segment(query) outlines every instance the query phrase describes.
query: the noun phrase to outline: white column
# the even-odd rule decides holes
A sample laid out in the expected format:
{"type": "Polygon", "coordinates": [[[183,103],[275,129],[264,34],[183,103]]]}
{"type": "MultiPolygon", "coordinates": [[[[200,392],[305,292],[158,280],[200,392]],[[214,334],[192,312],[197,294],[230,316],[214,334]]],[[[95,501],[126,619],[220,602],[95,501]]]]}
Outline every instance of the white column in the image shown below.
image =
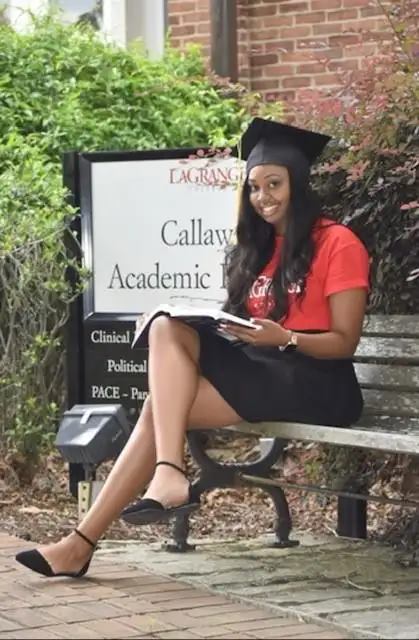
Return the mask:
{"type": "MultiPolygon", "coordinates": [[[[126,0],[103,0],[103,16],[102,29],[106,39],[125,47],[127,43],[127,31],[126,0]]],[[[139,0],[140,3],[143,0],[139,0]]]]}
{"type": "Polygon", "coordinates": [[[106,38],[122,46],[126,46],[130,41],[142,39],[146,50],[151,58],[158,58],[162,56],[164,50],[165,30],[165,0],[103,0],[103,30],[106,38]]]}
{"type": "Polygon", "coordinates": [[[127,42],[138,39],[141,39],[149,56],[154,59],[158,59],[163,55],[164,49],[165,29],[164,0],[127,0],[127,42]]]}
{"type": "Polygon", "coordinates": [[[10,23],[17,31],[24,32],[31,25],[31,19],[30,12],[35,15],[40,15],[44,10],[48,8],[49,0],[9,0],[7,12],[7,16],[10,23]]]}

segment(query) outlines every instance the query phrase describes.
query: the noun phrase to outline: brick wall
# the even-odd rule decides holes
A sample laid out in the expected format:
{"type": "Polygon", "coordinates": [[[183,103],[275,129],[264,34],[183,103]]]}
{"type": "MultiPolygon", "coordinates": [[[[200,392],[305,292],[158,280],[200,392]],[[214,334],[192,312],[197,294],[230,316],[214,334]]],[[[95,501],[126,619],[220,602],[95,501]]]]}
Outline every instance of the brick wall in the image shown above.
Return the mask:
{"type": "MultiPolygon", "coordinates": [[[[387,37],[386,22],[378,8],[373,6],[371,0],[237,0],[238,24],[239,79],[250,89],[260,92],[269,101],[294,99],[297,88],[305,88],[333,90],[339,85],[339,72],[360,69],[366,56],[377,52],[381,42],[387,37]]],[[[169,0],[168,5],[171,42],[176,46],[182,47],[188,42],[202,42],[205,55],[209,55],[210,45],[209,0],[169,0]]]]}
{"type": "Polygon", "coordinates": [[[204,56],[210,56],[210,23],[209,8],[210,0],[168,0],[168,21],[170,32],[170,43],[177,47],[182,48],[188,43],[191,42],[202,44],[204,56]]]}

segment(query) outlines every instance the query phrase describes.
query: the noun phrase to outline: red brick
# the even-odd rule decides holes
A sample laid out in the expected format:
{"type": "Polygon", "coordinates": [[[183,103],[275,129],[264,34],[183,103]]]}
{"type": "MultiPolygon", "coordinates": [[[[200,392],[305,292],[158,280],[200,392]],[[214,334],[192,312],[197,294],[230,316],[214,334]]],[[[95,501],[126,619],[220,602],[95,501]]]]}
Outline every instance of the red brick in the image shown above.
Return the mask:
{"type": "MultiPolygon", "coordinates": [[[[178,612],[167,612],[141,615],[140,614],[129,616],[119,617],[117,622],[134,628],[137,632],[150,634],[153,633],[157,633],[164,631],[175,630],[176,626],[167,619],[165,621],[161,619],[161,616],[168,618],[172,616],[175,617],[178,612]]],[[[123,638],[126,636],[119,636],[123,638]]]]}
{"type": "MultiPolygon", "coordinates": [[[[241,76],[242,74],[246,75],[246,72],[251,74],[252,78],[262,78],[265,74],[266,70],[272,68],[269,66],[265,68],[263,67],[258,67],[250,69],[245,69],[241,68],[240,71],[241,76]]],[[[273,74],[266,74],[267,75],[269,76],[273,74]]]]}
{"type": "Polygon", "coordinates": [[[270,66],[264,69],[264,73],[265,77],[274,77],[279,76],[277,77],[288,75],[294,75],[296,68],[292,65],[277,65],[273,66],[270,66]]]}
{"type": "Polygon", "coordinates": [[[250,40],[267,41],[265,40],[280,39],[280,33],[279,29],[273,28],[275,29],[266,29],[250,30],[250,40]]]}
{"type": "Polygon", "coordinates": [[[304,13],[296,15],[296,24],[309,24],[316,23],[325,22],[326,18],[325,12],[313,12],[311,13],[304,13]]]}
{"type": "Polygon", "coordinates": [[[277,7],[276,3],[271,6],[259,6],[261,5],[254,6],[250,6],[248,10],[248,14],[250,17],[257,16],[255,17],[268,16],[275,15],[277,12],[277,7]]]}
{"type": "MultiPolygon", "coordinates": [[[[13,632],[12,635],[3,636],[3,634],[0,635],[1,640],[7,636],[7,640],[11,640],[12,638],[15,640],[26,640],[30,637],[30,640],[62,640],[63,637],[62,632],[59,636],[51,631],[49,627],[47,631],[44,626],[42,629],[30,629],[30,636],[28,635],[28,630],[16,631],[13,632]]],[[[82,636],[85,638],[90,638],[90,636],[82,636]]]]}
{"type": "MultiPolygon", "coordinates": [[[[232,637],[231,635],[232,633],[230,628],[224,625],[220,625],[216,626],[207,626],[203,627],[198,630],[194,629],[194,633],[202,640],[207,639],[212,639],[216,640],[221,639],[232,637]]],[[[249,636],[244,636],[240,635],[240,638],[249,638],[249,636]]],[[[236,639],[238,638],[237,634],[233,634],[236,639]]]]}
{"type": "MultiPolygon", "coordinates": [[[[220,605],[214,606],[204,606],[187,611],[188,615],[194,618],[200,618],[203,616],[212,616],[212,617],[227,613],[235,613],[243,611],[243,604],[231,602],[220,605]]],[[[258,620],[253,622],[258,623],[258,620]]]]}
{"type": "Polygon", "coordinates": [[[255,42],[251,42],[253,43],[246,43],[246,46],[250,49],[250,53],[255,54],[262,54],[264,50],[263,47],[263,43],[255,42]]]}
{"type": "Polygon", "coordinates": [[[389,40],[392,38],[392,34],[381,31],[365,31],[367,32],[361,34],[362,40],[365,41],[372,41],[379,42],[387,40],[389,40]]]}
{"type": "Polygon", "coordinates": [[[339,9],[342,5],[342,0],[312,0],[311,5],[312,11],[321,10],[339,9]]]}
{"type": "Polygon", "coordinates": [[[297,62],[295,63],[302,62],[306,62],[313,59],[313,55],[312,52],[304,51],[300,51],[298,52],[288,52],[283,54],[281,61],[284,62],[292,62],[290,63],[297,62]]]}
{"type": "MultiPolygon", "coordinates": [[[[237,640],[238,638],[237,634],[233,632],[229,633],[225,633],[225,631],[223,631],[222,635],[211,636],[211,640],[237,640]]],[[[254,635],[250,635],[242,633],[240,635],[240,640],[254,640],[254,635]]]]}
{"type": "Polygon", "coordinates": [[[197,8],[194,0],[185,0],[182,2],[173,1],[173,0],[169,2],[168,9],[169,14],[178,13],[184,13],[189,11],[193,11],[197,8]]]}
{"type": "Polygon", "coordinates": [[[177,15],[172,15],[171,13],[168,17],[168,20],[169,26],[174,25],[179,25],[181,20],[181,16],[177,15]]]}
{"type": "MultiPolygon", "coordinates": [[[[288,640],[292,638],[296,640],[308,640],[311,636],[311,634],[320,633],[324,633],[324,637],[328,638],[328,630],[323,629],[317,625],[311,624],[294,623],[291,619],[288,626],[282,626],[274,630],[274,635],[270,636],[276,640],[288,640]]],[[[268,634],[264,634],[265,639],[268,634]]]]}
{"type": "MultiPolygon", "coordinates": [[[[308,639],[317,640],[343,640],[340,632],[323,629],[322,631],[311,633],[310,632],[307,636],[305,631],[303,631],[304,635],[304,638],[308,639]]],[[[295,640],[298,640],[297,636],[295,640]]],[[[300,636],[300,640],[301,640],[301,634],[300,636]]]]}
{"type": "Polygon", "coordinates": [[[361,17],[380,16],[382,16],[382,11],[380,7],[368,6],[364,7],[366,8],[361,8],[360,11],[361,17]]]}
{"type": "Polygon", "coordinates": [[[297,14],[298,12],[307,11],[309,10],[309,7],[308,2],[298,2],[294,3],[290,2],[282,2],[281,5],[280,10],[281,14],[284,13],[290,13],[297,14]]]}
{"type": "Polygon", "coordinates": [[[346,7],[365,7],[369,6],[370,2],[370,0],[343,0],[343,6],[346,7]]]}
{"type": "Polygon", "coordinates": [[[282,16],[274,16],[267,18],[263,19],[264,26],[272,27],[277,26],[279,27],[286,26],[292,27],[294,21],[293,16],[287,16],[280,15],[282,16]]]}
{"type": "Polygon", "coordinates": [[[328,70],[332,71],[336,71],[359,70],[359,64],[358,59],[349,59],[351,60],[330,61],[328,65],[328,70]]]}
{"type": "Polygon", "coordinates": [[[204,58],[208,58],[210,54],[210,49],[211,37],[209,36],[199,36],[201,37],[196,39],[196,42],[202,46],[202,54],[204,58]]]}
{"type": "Polygon", "coordinates": [[[216,627],[219,625],[228,625],[232,623],[259,620],[263,620],[269,617],[269,612],[247,606],[240,611],[221,613],[215,616],[209,615],[203,615],[198,619],[181,612],[169,612],[159,614],[159,621],[168,622],[174,625],[184,627],[192,630],[202,636],[202,626],[207,627],[216,627]]]}
{"type": "Polygon", "coordinates": [[[296,70],[298,74],[324,73],[326,70],[325,64],[322,64],[318,62],[316,63],[310,63],[297,66],[297,70],[296,70]]]}
{"type": "Polygon", "coordinates": [[[209,16],[208,12],[202,12],[197,11],[195,12],[189,13],[182,15],[182,24],[192,24],[206,22],[209,24],[209,16]]]}
{"type": "Polygon", "coordinates": [[[372,30],[377,28],[381,24],[376,20],[372,18],[368,19],[361,19],[344,22],[344,32],[356,31],[365,30],[372,30]]]}
{"type": "Polygon", "coordinates": [[[262,55],[258,55],[252,56],[252,65],[255,66],[259,66],[271,64],[278,62],[278,56],[274,54],[266,54],[262,55]]]}
{"type": "MultiPolygon", "coordinates": [[[[187,630],[174,630],[170,631],[159,632],[157,635],[149,637],[155,637],[164,640],[201,640],[203,639],[187,630]]],[[[137,638],[146,638],[146,636],[137,636],[137,638]]]]}
{"type": "MultiPolygon", "coordinates": [[[[104,620],[90,621],[83,624],[82,626],[90,631],[98,633],[100,638],[111,638],[109,639],[122,638],[127,639],[139,634],[138,633],[138,628],[134,628],[132,625],[128,626],[119,621],[126,618],[122,618],[117,620],[104,620]]],[[[70,638],[75,636],[69,636],[70,638]]]]}
{"type": "Polygon", "coordinates": [[[335,85],[339,84],[339,77],[338,75],[334,73],[329,73],[331,74],[325,73],[327,74],[319,75],[315,75],[313,79],[314,79],[315,84],[320,86],[335,85]]]}
{"type": "MultiPolygon", "coordinates": [[[[93,631],[87,629],[81,624],[68,624],[61,623],[47,628],[48,632],[53,633],[56,637],[63,638],[70,638],[74,640],[82,639],[85,640],[91,640],[100,639],[105,637],[93,631]]],[[[41,631],[46,630],[44,626],[41,631]]]]}
{"type": "Polygon", "coordinates": [[[195,33],[195,26],[193,25],[183,25],[179,26],[173,26],[171,30],[172,35],[175,37],[183,36],[188,35],[195,33]]]}
{"type": "Polygon", "coordinates": [[[321,52],[321,57],[332,59],[341,58],[343,57],[343,49],[340,47],[332,47],[334,48],[325,49],[325,50],[321,52]]]}
{"type": "MultiPolygon", "coordinates": [[[[19,627],[19,628],[26,627],[41,627],[56,624],[56,618],[49,615],[47,607],[44,611],[41,608],[41,613],[37,610],[25,607],[20,609],[12,610],[7,611],[7,615],[8,621],[7,621],[10,625],[14,624],[14,628],[19,627]]],[[[1,628],[4,623],[3,619],[0,619],[0,630],[8,631],[12,626],[1,628]]]]}
{"type": "Polygon", "coordinates": [[[273,89],[279,87],[279,80],[271,79],[269,80],[256,80],[252,81],[252,89],[256,91],[267,90],[273,89]]]}
{"type": "Polygon", "coordinates": [[[197,30],[198,33],[210,34],[211,32],[210,24],[209,22],[205,22],[198,25],[197,30]]]}
{"type": "Polygon", "coordinates": [[[230,629],[237,632],[241,631],[254,634],[255,638],[262,634],[263,637],[263,633],[259,634],[258,631],[266,630],[268,633],[274,629],[277,629],[281,627],[288,626],[291,624],[290,618],[271,617],[263,620],[249,621],[229,624],[230,629]]]}
{"type": "Polygon", "coordinates": [[[280,36],[284,38],[296,38],[308,36],[310,35],[311,31],[310,27],[299,26],[299,27],[284,28],[280,30],[280,36]]]}
{"type": "Polygon", "coordinates": [[[360,38],[359,34],[348,34],[345,35],[330,36],[329,40],[331,46],[341,46],[354,45],[360,42],[360,38]]]}
{"type": "Polygon", "coordinates": [[[345,10],[333,11],[327,13],[327,22],[340,21],[344,21],[352,19],[356,19],[358,16],[358,11],[355,9],[350,10],[345,10]]]}
{"type": "Polygon", "coordinates": [[[20,629],[21,627],[20,623],[13,622],[2,617],[0,617],[0,632],[9,632],[13,630],[20,629]]]}
{"type": "Polygon", "coordinates": [[[312,29],[314,35],[324,35],[337,34],[342,32],[344,28],[344,23],[335,22],[331,24],[325,24],[313,25],[312,29]]]}
{"type": "Polygon", "coordinates": [[[350,58],[352,57],[361,58],[366,56],[373,55],[377,52],[377,47],[373,44],[360,44],[356,45],[352,45],[345,48],[345,58],[350,58]]]}
{"type": "Polygon", "coordinates": [[[292,41],[279,40],[275,42],[269,42],[265,43],[264,50],[265,48],[265,53],[280,53],[285,51],[288,52],[294,51],[295,47],[295,43],[296,42],[292,41]]]}
{"type": "Polygon", "coordinates": [[[310,37],[312,38],[300,39],[298,42],[298,49],[323,49],[327,48],[328,44],[327,38],[320,38],[310,37]]]}
{"type": "Polygon", "coordinates": [[[294,88],[309,87],[311,84],[311,79],[312,78],[303,76],[301,77],[285,78],[282,82],[282,86],[285,88],[294,88]]]}

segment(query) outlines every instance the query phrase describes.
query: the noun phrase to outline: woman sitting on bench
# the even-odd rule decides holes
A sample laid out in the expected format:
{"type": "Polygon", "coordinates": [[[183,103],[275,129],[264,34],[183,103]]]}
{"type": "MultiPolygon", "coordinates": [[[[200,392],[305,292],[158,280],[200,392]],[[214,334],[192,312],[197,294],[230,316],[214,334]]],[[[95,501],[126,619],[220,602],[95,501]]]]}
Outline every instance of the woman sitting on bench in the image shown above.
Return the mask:
{"type": "Polygon", "coordinates": [[[247,162],[237,229],[237,242],[228,255],[228,296],[225,309],[237,315],[253,318],[257,330],[226,325],[222,329],[239,340],[230,341],[218,333],[202,329],[197,330],[177,320],[160,316],[152,322],[149,337],[149,396],[128,442],[115,464],[99,496],[76,530],[57,543],[20,553],[15,558],[22,564],[42,575],[80,577],[86,573],[97,541],[116,517],[134,524],[158,522],[180,513],[187,514],[199,506],[184,472],[185,431],[189,428],[219,428],[243,421],[286,421],[348,426],[360,417],[363,402],[351,359],[360,339],[367,299],[369,258],[363,244],[348,228],[326,217],[309,184],[310,164],[318,157],[329,140],[327,136],[256,118],[252,121],[241,142],[242,156],[247,162]],[[127,507],[146,486],[146,492],[140,501],[127,507]]]}

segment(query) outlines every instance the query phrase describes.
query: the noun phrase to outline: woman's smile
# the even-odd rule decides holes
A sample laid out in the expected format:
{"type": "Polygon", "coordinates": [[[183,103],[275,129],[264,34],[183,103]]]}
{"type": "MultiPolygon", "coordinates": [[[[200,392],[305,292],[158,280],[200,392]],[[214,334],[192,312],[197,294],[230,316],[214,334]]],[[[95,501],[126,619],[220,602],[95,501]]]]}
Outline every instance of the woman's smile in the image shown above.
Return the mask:
{"type": "Polygon", "coordinates": [[[279,203],[267,206],[261,206],[260,210],[261,210],[262,215],[266,218],[268,218],[274,216],[278,211],[280,207],[279,203]]]}

